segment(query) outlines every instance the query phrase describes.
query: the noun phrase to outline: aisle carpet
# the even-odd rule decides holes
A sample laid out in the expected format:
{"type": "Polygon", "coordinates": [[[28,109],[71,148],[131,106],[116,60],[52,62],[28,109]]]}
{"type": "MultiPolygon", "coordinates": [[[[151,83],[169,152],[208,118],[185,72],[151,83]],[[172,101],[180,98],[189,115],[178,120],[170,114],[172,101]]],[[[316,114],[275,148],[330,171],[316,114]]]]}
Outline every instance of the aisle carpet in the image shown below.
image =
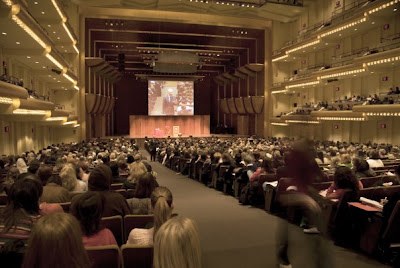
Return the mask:
{"type": "Polygon", "coordinates": [[[277,262],[276,253],[277,242],[282,233],[287,232],[289,240],[289,257],[293,268],[312,268],[327,267],[350,268],[388,267],[362,254],[334,246],[332,242],[324,239],[318,235],[305,235],[300,228],[289,224],[277,217],[271,215],[260,209],[247,206],[239,205],[237,199],[207,187],[200,183],[174,172],[157,162],[150,162],[153,168],[158,174],[157,179],[160,185],[166,186],[173,192],[176,213],[194,219],[199,227],[202,251],[203,268],[238,268],[279,267],[277,262]]]}

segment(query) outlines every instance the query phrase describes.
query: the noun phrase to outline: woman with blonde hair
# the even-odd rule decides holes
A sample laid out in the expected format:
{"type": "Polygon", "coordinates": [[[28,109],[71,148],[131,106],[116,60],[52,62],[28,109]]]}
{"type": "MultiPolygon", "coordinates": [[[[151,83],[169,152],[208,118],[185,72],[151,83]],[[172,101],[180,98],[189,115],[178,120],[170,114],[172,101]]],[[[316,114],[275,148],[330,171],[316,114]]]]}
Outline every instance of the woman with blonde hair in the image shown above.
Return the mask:
{"type": "Polygon", "coordinates": [[[147,169],[145,165],[141,162],[133,162],[130,166],[130,175],[127,180],[131,183],[136,184],[138,178],[142,175],[147,172],[147,169]]]}
{"type": "Polygon", "coordinates": [[[150,197],[151,207],[154,214],[154,227],[150,229],[142,229],[136,228],[131,231],[128,238],[127,244],[153,245],[153,239],[160,228],[165,222],[171,218],[173,207],[174,209],[173,198],[171,191],[167,188],[162,186],[155,188],[150,197]]]}
{"type": "Polygon", "coordinates": [[[49,267],[68,268],[72,267],[79,268],[83,268],[90,267],[90,263],[85,249],[82,242],[82,233],[78,222],[73,215],[65,213],[54,213],[46,216],[39,220],[34,227],[28,243],[28,247],[24,259],[22,267],[25,268],[45,268],[49,267]]]}
{"type": "Polygon", "coordinates": [[[68,190],[69,191],[85,191],[87,190],[87,186],[85,182],[78,180],[76,176],[76,172],[75,167],[71,164],[67,164],[61,169],[60,176],[62,180],[62,186],[68,190]]]}
{"type": "Polygon", "coordinates": [[[188,218],[182,217],[174,217],[163,224],[155,236],[154,247],[154,256],[153,263],[155,268],[172,268],[176,267],[185,268],[201,268],[201,254],[198,230],[194,221],[188,218]]]}

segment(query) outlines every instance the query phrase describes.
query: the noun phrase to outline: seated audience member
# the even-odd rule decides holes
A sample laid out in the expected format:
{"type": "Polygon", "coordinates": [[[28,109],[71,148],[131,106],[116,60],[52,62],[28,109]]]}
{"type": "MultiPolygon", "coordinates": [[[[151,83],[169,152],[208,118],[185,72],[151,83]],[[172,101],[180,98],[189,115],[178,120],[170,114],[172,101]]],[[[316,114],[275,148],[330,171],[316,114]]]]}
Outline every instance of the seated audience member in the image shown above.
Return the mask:
{"type": "Polygon", "coordinates": [[[0,248],[6,244],[11,243],[17,239],[25,243],[29,237],[33,226],[40,217],[39,201],[42,191],[42,185],[37,181],[29,178],[26,178],[15,181],[15,182],[10,189],[8,195],[8,203],[6,207],[2,212],[0,216],[0,248]]]}
{"type": "Polygon", "coordinates": [[[77,220],[72,215],[65,213],[53,213],[55,214],[48,215],[39,220],[33,229],[32,234],[29,240],[27,251],[26,251],[22,267],[25,268],[46,268],[50,267],[65,268],[84,268],[91,267],[87,254],[82,242],[82,234],[77,220]]]}
{"type": "Polygon", "coordinates": [[[376,174],[372,169],[371,170],[367,161],[359,158],[354,158],[353,161],[353,169],[357,178],[368,177],[372,177],[376,176],[376,174]]]}
{"type": "Polygon", "coordinates": [[[29,166],[27,170],[28,170],[28,173],[35,174],[37,174],[38,169],[39,171],[40,166],[40,162],[38,160],[34,159],[31,162],[30,160],[29,166]]]}
{"type": "Polygon", "coordinates": [[[400,185],[400,165],[394,170],[395,175],[392,180],[393,181],[387,182],[386,183],[383,179],[381,180],[380,180],[373,185],[374,187],[379,186],[391,186],[400,185]]]}
{"type": "Polygon", "coordinates": [[[134,185],[133,189],[134,188],[137,182],[138,177],[147,172],[147,169],[145,165],[140,161],[136,162],[133,162],[130,167],[130,174],[127,180],[132,184],[134,185]]]}
{"type": "Polygon", "coordinates": [[[335,173],[334,176],[334,181],[328,189],[327,192],[326,197],[329,198],[340,199],[343,195],[344,191],[347,189],[351,190],[355,193],[364,188],[362,184],[357,178],[354,173],[350,168],[341,166],[337,168],[335,173]]]}
{"type": "Polygon", "coordinates": [[[14,183],[17,179],[20,174],[19,170],[15,167],[11,167],[8,171],[5,180],[1,183],[0,190],[0,194],[7,194],[9,190],[14,183]]]}
{"type": "Polygon", "coordinates": [[[72,206],[71,207],[71,214],[75,216],[78,220],[80,224],[83,235],[82,239],[85,247],[113,245],[117,245],[117,243],[114,236],[110,230],[106,228],[101,228],[101,220],[103,212],[103,198],[101,194],[93,191],[89,191],[77,197],[72,206]]]}
{"type": "Polygon", "coordinates": [[[43,187],[43,193],[41,199],[42,202],[53,203],[61,203],[68,202],[71,200],[69,192],[63,187],[62,186],[62,181],[59,175],[53,175],[47,180],[47,184],[43,187]]]}
{"type": "Polygon", "coordinates": [[[261,174],[264,174],[271,175],[275,176],[275,173],[272,167],[272,163],[271,159],[266,157],[267,158],[264,158],[262,163],[260,167],[257,168],[257,169],[250,178],[250,182],[253,182],[258,181],[259,178],[261,174]]]}
{"type": "Polygon", "coordinates": [[[134,198],[127,199],[128,204],[131,210],[131,214],[138,215],[149,214],[150,210],[151,210],[150,197],[153,191],[156,187],[155,183],[155,179],[151,172],[147,172],[138,177],[138,179],[134,198]]]}
{"type": "Polygon", "coordinates": [[[16,161],[16,166],[20,173],[21,174],[26,173],[28,172],[28,168],[23,158],[18,158],[17,163],[16,161]]]}
{"type": "Polygon", "coordinates": [[[48,166],[42,166],[38,169],[37,174],[39,178],[42,183],[43,186],[47,184],[48,179],[52,176],[52,168],[51,168],[48,166]]]}
{"type": "Polygon", "coordinates": [[[173,199],[171,191],[165,187],[157,187],[152,193],[150,198],[151,202],[151,208],[153,212],[154,216],[154,227],[150,229],[142,229],[136,228],[131,231],[128,238],[127,244],[153,245],[153,238],[156,234],[159,229],[167,220],[171,218],[172,211],[174,206],[173,203],[173,199]]]}
{"type": "Polygon", "coordinates": [[[367,161],[369,165],[370,168],[373,168],[384,167],[384,165],[381,159],[380,159],[378,151],[376,151],[376,150],[372,152],[370,157],[367,161]]]}
{"type": "Polygon", "coordinates": [[[73,165],[71,164],[67,164],[61,169],[60,174],[60,176],[62,180],[62,184],[68,191],[73,192],[83,192],[87,190],[87,186],[85,182],[82,181],[77,179],[76,175],[76,171],[73,165]]]}
{"type": "Polygon", "coordinates": [[[89,172],[89,167],[87,163],[88,162],[82,161],[81,160],[78,164],[79,168],[79,176],[83,182],[87,183],[89,177],[88,170],[89,172]]]}
{"type": "Polygon", "coordinates": [[[153,263],[155,268],[173,268],[177,267],[184,268],[198,268],[202,267],[201,262],[201,253],[198,229],[193,220],[179,216],[172,218],[162,225],[155,236],[154,245],[154,254],[153,263]]]}
{"type": "Polygon", "coordinates": [[[252,156],[248,154],[246,154],[243,158],[244,162],[244,166],[239,173],[240,174],[236,174],[239,176],[238,181],[240,181],[240,183],[247,183],[257,168],[254,164],[254,160],[252,156]]]}
{"type": "MultiPolygon", "coordinates": [[[[113,216],[118,215],[124,216],[130,214],[130,210],[125,198],[121,194],[114,192],[110,191],[110,187],[112,178],[111,171],[110,167],[106,165],[99,165],[92,170],[89,176],[88,186],[90,191],[97,191],[103,196],[104,200],[103,217],[113,216]]],[[[71,201],[73,204],[78,196],[75,196],[71,201]]]]}

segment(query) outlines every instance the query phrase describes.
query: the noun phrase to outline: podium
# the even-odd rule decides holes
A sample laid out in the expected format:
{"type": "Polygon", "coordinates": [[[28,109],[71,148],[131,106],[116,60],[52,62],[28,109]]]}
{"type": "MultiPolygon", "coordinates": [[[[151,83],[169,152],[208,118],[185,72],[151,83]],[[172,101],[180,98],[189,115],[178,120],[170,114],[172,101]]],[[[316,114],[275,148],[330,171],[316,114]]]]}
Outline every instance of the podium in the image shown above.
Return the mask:
{"type": "Polygon", "coordinates": [[[180,131],[180,127],[178,126],[173,126],[173,137],[178,137],[180,132],[179,129],[180,131]]]}

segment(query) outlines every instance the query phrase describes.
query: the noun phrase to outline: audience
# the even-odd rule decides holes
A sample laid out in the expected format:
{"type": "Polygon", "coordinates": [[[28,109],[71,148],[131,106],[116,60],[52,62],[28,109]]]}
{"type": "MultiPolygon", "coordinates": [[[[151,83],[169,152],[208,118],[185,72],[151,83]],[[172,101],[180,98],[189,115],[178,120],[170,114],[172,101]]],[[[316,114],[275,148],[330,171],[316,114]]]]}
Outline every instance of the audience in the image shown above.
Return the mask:
{"type": "Polygon", "coordinates": [[[77,197],[77,198],[71,206],[70,213],[76,217],[80,224],[83,235],[82,239],[85,247],[113,245],[117,245],[117,243],[114,236],[110,230],[106,228],[101,228],[101,220],[103,213],[104,202],[103,197],[99,192],[89,191],[77,197]]]}
{"type": "Polygon", "coordinates": [[[130,233],[128,239],[127,244],[153,245],[153,239],[157,232],[160,228],[167,220],[171,218],[173,208],[174,208],[172,193],[168,188],[164,187],[157,187],[152,193],[150,198],[151,202],[151,208],[154,214],[154,227],[150,229],[133,229],[130,233]]]}
{"type": "Polygon", "coordinates": [[[32,234],[29,240],[23,263],[22,268],[46,268],[50,267],[67,268],[85,268],[90,267],[90,263],[82,242],[82,234],[77,220],[72,215],[65,213],[53,213],[55,214],[48,215],[39,220],[33,229],[32,234]]]}
{"type": "Polygon", "coordinates": [[[154,261],[153,263],[155,268],[174,268],[178,267],[183,268],[198,268],[202,267],[201,262],[201,256],[200,241],[197,227],[193,220],[177,216],[179,217],[174,217],[164,223],[155,235],[154,248],[154,261]]]}
{"type": "Polygon", "coordinates": [[[131,213],[137,215],[149,214],[151,209],[151,205],[150,198],[152,193],[156,187],[155,178],[151,172],[147,172],[138,177],[137,183],[137,186],[136,186],[134,198],[127,199],[128,204],[131,210],[131,213]]]}

